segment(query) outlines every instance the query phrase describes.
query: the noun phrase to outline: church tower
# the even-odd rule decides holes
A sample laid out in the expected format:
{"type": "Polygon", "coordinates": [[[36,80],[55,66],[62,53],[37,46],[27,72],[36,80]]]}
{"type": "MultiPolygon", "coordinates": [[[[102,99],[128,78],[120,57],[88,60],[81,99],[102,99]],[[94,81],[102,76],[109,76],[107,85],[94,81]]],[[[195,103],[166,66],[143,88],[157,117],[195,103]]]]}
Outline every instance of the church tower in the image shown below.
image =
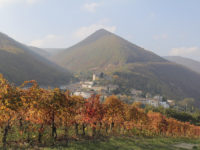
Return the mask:
{"type": "Polygon", "coordinates": [[[97,74],[93,73],[93,81],[97,80],[96,79],[96,75],[97,74]]]}

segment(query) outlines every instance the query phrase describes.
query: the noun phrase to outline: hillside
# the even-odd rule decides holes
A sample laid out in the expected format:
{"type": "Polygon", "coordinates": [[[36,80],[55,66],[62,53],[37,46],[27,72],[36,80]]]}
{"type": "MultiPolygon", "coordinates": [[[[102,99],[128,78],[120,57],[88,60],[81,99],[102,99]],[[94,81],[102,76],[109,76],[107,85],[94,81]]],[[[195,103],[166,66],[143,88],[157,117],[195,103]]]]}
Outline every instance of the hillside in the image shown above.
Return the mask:
{"type": "MultiPolygon", "coordinates": [[[[52,57],[52,60],[63,67],[75,72],[90,71],[102,71],[111,75],[115,84],[118,84],[121,90],[126,89],[134,88],[155,94],[160,94],[173,99],[181,99],[187,97],[192,97],[198,100],[200,96],[200,91],[197,89],[200,89],[200,75],[183,66],[169,61],[157,55],[138,46],[133,44],[126,40],[118,36],[103,29],[97,31],[79,43],[71,47],[60,52],[52,57]]],[[[198,103],[200,101],[195,101],[198,103]]]]}
{"type": "Polygon", "coordinates": [[[55,62],[68,69],[74,71],[82,71],[86,69],[89,70],[108,70],[117,67],[125,65],[123,64],[138,62],[166,62],[166,60],[160,57],[149,51],[144,50],[144,49],[133,44],[125,40],[120,37],[113,34],[103,29],[101,29],[96,32],[79,43],[71,47],[60,52],[51,59],[55,61],[55,62]]]}
{"type": "Polygon", "coordinates": [[[115,70],[115,71],[111,73],[113,74],[114,78],[113,82],[119,85],[122,89],[126,88],[131,89],[129,88],[133,88],[141,90],[145,92],[149,92],[152,94],[160,94],[168,98],[177,100],[188,97],[192,97],[196,99],[198,104],[200,104],[199,99],[199,97],[200,93],[198,89],[200,88],[200,76],[198,73],[191,71],[188,69],[180,65],[168,62],[169,63],[136,63],[130,64],[127,68],[115,70]]]}
{"type": "Polygon", "coordinates": [[[18,85],[22,83],[26,80],[37,80],[41,86],[53,86],[58,85],[65,84],[69,82],[71,78],[71,74],[69,72],[55,64],[49,61],[37,54],[28,47],[14,40],[6,35],[2,33],[0,33],[0,71],[4,76],[6,78],[10,81],[17,84],[18,85]]]}
{"type": "Polygon", "coordinates": [[[168,56],[164,57],[164,58],[170,61],[184,66],[196,72],[200,73],[200,62],[192,59],[179,56],[168,56]]]}

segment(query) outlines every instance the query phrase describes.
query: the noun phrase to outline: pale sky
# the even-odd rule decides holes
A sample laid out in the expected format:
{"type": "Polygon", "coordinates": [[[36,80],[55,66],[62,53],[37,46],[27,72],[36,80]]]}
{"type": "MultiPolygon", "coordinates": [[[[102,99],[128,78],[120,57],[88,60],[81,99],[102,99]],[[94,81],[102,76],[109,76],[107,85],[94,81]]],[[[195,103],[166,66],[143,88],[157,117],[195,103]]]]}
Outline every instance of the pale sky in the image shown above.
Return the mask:
{"type": "Polygon", "coordinates": [[[152,51],[161,56],[172,55],[177,55],[192,58],[200,61],[200,0],[0,0],[0,31],[8,35],[25,44],[45,48],[66,48],[80,41],[96,30],[103,28],[115,33],[132,42],[148,50],[152,51]]]}

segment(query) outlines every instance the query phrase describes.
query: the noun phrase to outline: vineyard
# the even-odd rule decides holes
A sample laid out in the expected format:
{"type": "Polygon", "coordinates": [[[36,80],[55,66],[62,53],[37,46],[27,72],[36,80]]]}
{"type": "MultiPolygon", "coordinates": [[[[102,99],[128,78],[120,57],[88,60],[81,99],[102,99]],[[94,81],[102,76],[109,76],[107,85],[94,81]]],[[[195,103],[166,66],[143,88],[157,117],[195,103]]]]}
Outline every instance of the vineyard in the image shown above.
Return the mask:
{"type": "Polygon", "coordinates": [[[71,96],[69,91],[63,91],[57,88],[53,89],[44,89],[39,87],[36,81],[28,81],[19,87],[14,86],[1,76],[0,77],[0,118],[1,138],[2,136],[1,143],[5,149],[7,145],[11,145],[14,143],[31,143],[36,145],[50,141],[52,145],[59,141],[63,141],[68,144],[72,140],[78,140],[80,136],[90,139],[99,138],[102,136],[123,135],[129,136],[136,135],[148,136],[153,137],[153,136],[174,137],[184,137],[195,138],[200,136],[200,127],[193,125],[188,122],[181,122],[174,119],[166,117],[160,113],[151,111],[147,112],[140,108],[138,103],[134,103],[131,105],[126,104],[121,101],[115,96],[109,96],[102,104],[97,94],[88,99],[84,99],[78,96],[71,96]],[[17,135],[14,139],[10,138],[12,134],[17,135]]]}

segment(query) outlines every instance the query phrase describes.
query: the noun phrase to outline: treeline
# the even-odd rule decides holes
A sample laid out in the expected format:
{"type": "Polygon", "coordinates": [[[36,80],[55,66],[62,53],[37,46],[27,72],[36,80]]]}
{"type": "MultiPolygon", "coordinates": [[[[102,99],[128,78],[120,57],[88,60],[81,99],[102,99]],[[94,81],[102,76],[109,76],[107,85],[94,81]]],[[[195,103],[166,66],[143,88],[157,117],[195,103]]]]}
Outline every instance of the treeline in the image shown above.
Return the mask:
{"type": "Polygon", "coordinates": [[[200,127],[193,125],[188,122],[181,122],[172,118],[168,118],[158,112],[147,111],[146,113],[144,109],[139,108],[139,104],[135,104],[129,105],[124,103],[114,96],[110,96],[102,103],[100,102],[98,94],[88,99],[84,99],[81,97],[75,96],[71,96],[68,91],[65,92],[57,88],[53,89],[41,89],[35,81],[29,81],[24,83],[21,87],[17,87],[11,84],[1,76],[0,79],[0,127],[2,131],[2,143],[5,148],[8,141],[8,136],[14,132],[24,138],[20,140],[28,142],[33,141],[41,143],[48,139],[51,139],[53,143],[61,137],[68,144],[69,139],[75,136],[77,137],[81,135],[84,136],[97,137],[100,135],[133,135],[156,136],[160,135],[178,137],[200,137],[200,127]],[[73,134],[70,132],[74,130],[73,134]]]}

